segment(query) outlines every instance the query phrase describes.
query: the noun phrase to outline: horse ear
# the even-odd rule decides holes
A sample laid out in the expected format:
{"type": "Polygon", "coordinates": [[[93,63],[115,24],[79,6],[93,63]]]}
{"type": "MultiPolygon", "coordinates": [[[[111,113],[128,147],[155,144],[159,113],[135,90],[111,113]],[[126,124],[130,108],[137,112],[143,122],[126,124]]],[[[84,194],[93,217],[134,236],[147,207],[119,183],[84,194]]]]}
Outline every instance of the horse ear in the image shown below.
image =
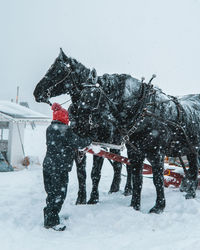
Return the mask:
{"type": "Polygon", "coordinates": [[[93,82],[95,85],[97,82],[97,80],[98,78],[96,69],[93,68],[91,72],[92,83],[93,82]]]}
{"type": "Polygon", "coordinates": [[[60,48],[59,59],[63,60],[63,61],[67,59],[67,57],[63,51],[62,48],[60,48]]]}

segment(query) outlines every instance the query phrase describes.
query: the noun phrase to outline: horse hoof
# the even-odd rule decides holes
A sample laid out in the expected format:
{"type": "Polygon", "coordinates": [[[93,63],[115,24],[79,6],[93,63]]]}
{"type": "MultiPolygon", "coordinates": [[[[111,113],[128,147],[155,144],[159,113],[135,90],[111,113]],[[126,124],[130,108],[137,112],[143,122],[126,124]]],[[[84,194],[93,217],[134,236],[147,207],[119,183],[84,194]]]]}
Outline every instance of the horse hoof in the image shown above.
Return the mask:
{"type": "Polygon", "coordinates": [[[111,187],[109,193],[114,193],[119,191],[120,190],[119,186],[113,186],[115,187],[111,187]]]}
{"type": "Polygon", "coordinates": [[[149,213],[161,214],[164,210],[165,207],[161,206],[157,206],[155,205],[154,207],[149,210],[149,213]]]}
{"type": "Polygon", "coordinates": [[[86,198],[84,199],[80,199],[78,197],[75,204],[78,205],[85,205],[86,203],[86,198]]]}
{"type": "Polygon", "coordinates": [[[134,210],[139,211],[140,209],[140,204],[133,204],[133,202],[131,202],[130,206],[133,207],[134,210]]]}
{"type": "Polygon", "coordinates": [[[88,202],[86,203],[88,204],[92,204],[90,205],[94,204],[97,204],[99,201],[99,192],[97,191],[92,191],[90,195],[90,198],[88,202]]]}
{"type": "Polygon", "coordinates": [[[196,197],[196,194],[194,193],[188,193],[185,195],[185,199],[192,199],[196,197]]]}
{"type": "Polygon", "coordinates": [[[98,203],[99,201],[99,199],[90,199],[87,203],[87,204],[92,205],[94,205],[98,203]]]}
{"type": "Polygon", "coordinates": [[[78,195],[75,205],[76,204],[77,205],[81,205],[86,204],[86,192],[80,192],[79,190],[78,195]]]}
{"type": "Polygon", "coordinates": [[[132,189],[125,189],[124,194],[123,192],[124,196],[128,196],[132,195],[132,189]]]}

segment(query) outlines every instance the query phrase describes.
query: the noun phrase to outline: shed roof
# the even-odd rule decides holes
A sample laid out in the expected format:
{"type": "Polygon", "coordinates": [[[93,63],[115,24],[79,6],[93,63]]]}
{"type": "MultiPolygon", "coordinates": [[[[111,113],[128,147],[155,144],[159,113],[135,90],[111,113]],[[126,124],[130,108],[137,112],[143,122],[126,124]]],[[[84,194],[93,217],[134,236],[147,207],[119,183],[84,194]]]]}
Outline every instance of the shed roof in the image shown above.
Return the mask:
{"type": "Polygon", "coordinates": [[[32,110],[28,108],[12,102],[6,101],[0,101],[0,113],[1,119],[4,118],[7,120],[20,121],[50,121],[51,118],[46,115],[40,113],[32,110]]]}

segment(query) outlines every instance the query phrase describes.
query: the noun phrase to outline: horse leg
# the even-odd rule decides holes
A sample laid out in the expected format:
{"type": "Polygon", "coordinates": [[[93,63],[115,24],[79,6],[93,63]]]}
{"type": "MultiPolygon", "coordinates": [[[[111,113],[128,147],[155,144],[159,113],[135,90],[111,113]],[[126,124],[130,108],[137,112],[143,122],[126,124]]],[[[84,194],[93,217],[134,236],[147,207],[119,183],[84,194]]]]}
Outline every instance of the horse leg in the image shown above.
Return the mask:
{"type": "MultiPolygon", "coordinates": [[[[122,164],[118,162],[113,162],[112,164],[114,172],[113,180],[111,185],[109,193],[116,192],[118,192],[120,188],[121,176],[121,174],[122,164]]],[[[110,149],[110,152],[117,154],[120,154],[120,150],[112,149],[110,149]]]]}
{"type": "Polygon", "coordinates": [[[85,154],[84,157],[81,162],[78,162],[78,156],[76,153],[75,160],[77,168],[77,174],[79,187],[78,196],[76,201],[76,205],[82,204],[86,204],[86,158],[85,154]]]}
{"type": "Polygon", "coordinates": [[[127,173],[127,178],[125,187],[124,191],[124,195],[127,196],[131,195],[132,193],[133,188],[132,187],[132,167],[130,165],[126,165],[127,173]]]}
{"type": "Polygon", "coordinates": [[[135,154],[132,150],[127,147],[127,153],[131,163],[130,166],[130,167],[132,171],[131,176],[132,174],[132,181],[133,187],[132,194],[132,198],[130,206],[131,206],[136,210],[140,210],[141,196],[141,192],[142,188],[143,178],[142,174],[144,157],[143,155],[135,154]]]}
{"type": "Polygon", "coordinates": [[[88,200],[87,204],[95,204],[99,202],[99,196],[98,187],[101,176],[101,171],[104,159],[102,157],[94,156],[93,157],[93,166],[91,174],[92,184],[92,193],[91,191],[89,202],[88,200]]]}
{"type": "Polygon", "coordinates": [[[149,157],[148,158],[152,166],[153,176],[153,182],[155,186],[156,190],[157,197],[155,206],[154,207],[150,209],[149,213],[155,213],[159,214],[159,213],[163,212],[163,211],[165,207],[165,203],[164,188],[164,155],[158,154],[154,154],[149,157]]]}
{"type": "Polygon", "coordinates": [[[196,190],[198,185],[198,181],[199,163],[199,155],[194,153],[191,153],[187,155],[187,157],[189,164],[189,168],[188,173],[186,177],[183,181],[183,182],[185,186],[185,190],[186,194],[185,198],[188,199],[195,198],[196,196],[196,190]]]}

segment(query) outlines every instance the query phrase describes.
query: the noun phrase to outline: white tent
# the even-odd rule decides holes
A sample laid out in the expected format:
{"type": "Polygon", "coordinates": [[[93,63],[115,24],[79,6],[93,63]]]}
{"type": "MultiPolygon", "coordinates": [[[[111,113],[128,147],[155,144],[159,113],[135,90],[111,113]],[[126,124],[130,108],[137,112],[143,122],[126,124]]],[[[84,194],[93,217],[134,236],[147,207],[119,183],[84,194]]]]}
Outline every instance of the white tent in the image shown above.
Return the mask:
{"type": "Polygon", "coordinates": [[[45,124],[50,123],[51,119],[47,116],[38,112],[36,112],[30,109],[15,103],[7,101],[0,101],[0,151],[11,166],[16,166],[21,163],[25,156],[24,149],[24,132],[26,124],[29,123],[33,125],[38,124],[45,124]]]}

